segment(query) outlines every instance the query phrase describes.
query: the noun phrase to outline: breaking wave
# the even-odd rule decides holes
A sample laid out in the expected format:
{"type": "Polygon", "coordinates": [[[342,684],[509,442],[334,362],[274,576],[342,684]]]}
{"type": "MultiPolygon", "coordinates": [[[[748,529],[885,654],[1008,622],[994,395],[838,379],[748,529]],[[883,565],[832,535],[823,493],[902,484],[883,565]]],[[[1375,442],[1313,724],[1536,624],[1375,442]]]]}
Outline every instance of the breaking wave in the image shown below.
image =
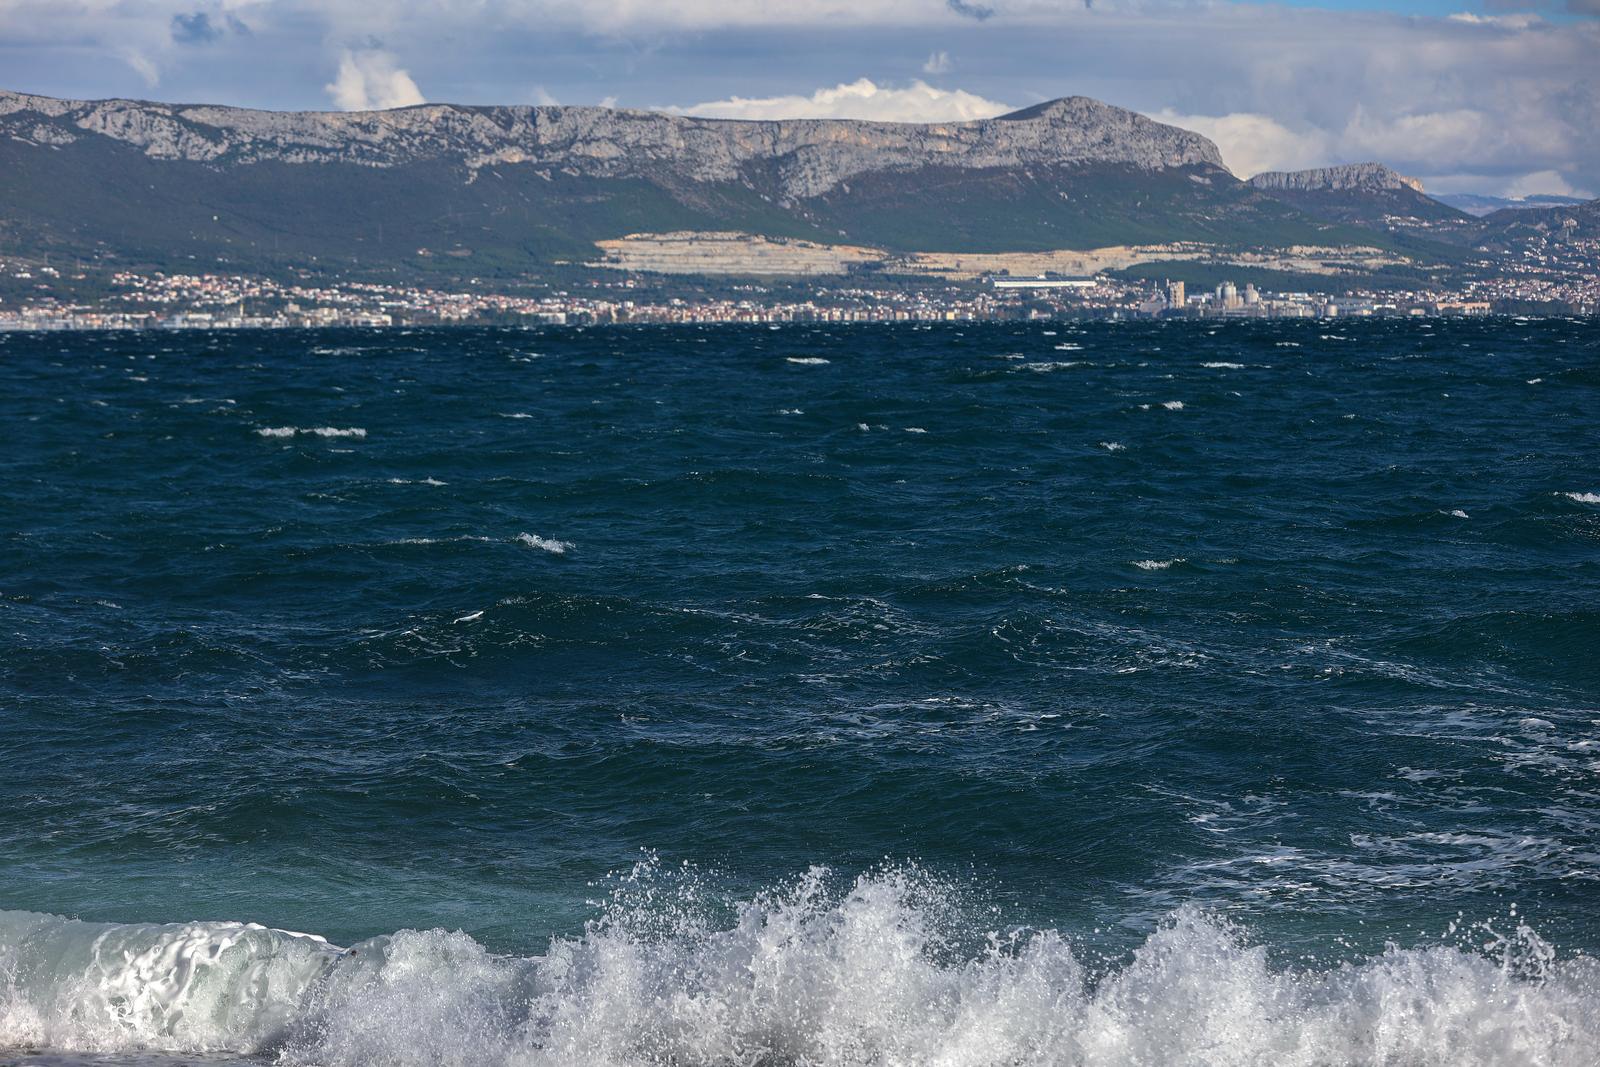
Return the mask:
{"type": "Polygon", "coordinates": [[[524,532],[518,534],[516,540],[529,547],[553,554],[561,555],[576,547],[570,542],[547,538],[534,534],[524,532]]]}
{"type": "Polygon", "coordinates": [[[1051,929],[989,932],[966,949],[972,913],[962,894],[912,868],[877,871],[840,886],[823,869],[720,911],[689,875],[677,884],[651,861],[624,878],[580,936],[553,939],[542,956],[498,956],[461,932],[403,931],[340,949],[319,938],[236,923],[106,926],[28,912],[0,912],[0,1044],[80,1051],[143,1050],[272,1054],[288,1065],[528,1064],[825,1065],[1302,1065],[1356,1064],[1579,1067],[1600,1044],[1600,966],[1586,956],[1562,960],[1526,926],[1473,952],[1448,945],[1388,949],[1377,956],[1314,968],[1277,966],[1240,928],[1187,907],[1173,914],[1128,957],[1102,964],[1051,929]]]}
{"type": "Polygon", "coordinates": [[[283,427],[263,427],[256,431],[260,436],[276,438],[287,438],[299,435],[308,435],[326,438],[365,438],[368,430],[358,427],[342,428],[329,426],[321,427],[301,427],[285,426],[283,427]]]}

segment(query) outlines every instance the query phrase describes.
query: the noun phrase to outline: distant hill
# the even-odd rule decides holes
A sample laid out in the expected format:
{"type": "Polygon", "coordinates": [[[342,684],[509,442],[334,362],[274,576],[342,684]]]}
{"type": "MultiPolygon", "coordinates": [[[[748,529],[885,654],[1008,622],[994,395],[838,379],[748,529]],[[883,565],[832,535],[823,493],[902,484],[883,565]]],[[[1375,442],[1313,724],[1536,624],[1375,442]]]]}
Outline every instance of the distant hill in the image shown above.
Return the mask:
{"type": "Polygon", "coordinates": [[[1509,247],[1509,243],[1517,239],[1536,235],[1561,239],[1600,239],[1600,199],[1540,208],[1520,208],[1502,209],[1482,218],[1479,242],[1490,248],[1509,247]]]}
{"type": "Polygon", "coordinates": [[[596,258],[595,242],[640,233],[716,231],[875,247],[892,252],[1009,252],[1184,242],[1239,248],[1393,243],[1381,221],[1393,209],[1450,211],[1411,189],[1295,182],[1240,182],[1224,169],[1217,147],[1202,136],[1084,97],[1057,100],[987,121],[926,124],[817,120],[742,122],[586,107],[474,107],[435,105],[365,113],[283,113],[120,100],[85,102],[0,92],[0,254],[74,257],[115,264],[262,271],[307,267],[366,273],[523,274],[596,258]]]}
{"type": "Polygon", "coordinates": [[[1420,181],[1402,175],[1379,163],[1362,163],[1293,172],[1266,172],[1248,179],[1251,186],[1320,218],[1359,225],[1380,226],[1392,218],[1428,221],[1465,221],[1465,213],[1425,194],[1420,181]]]}
{"type": "Polygon", "coordinates": [[[1586,202],[1581,198],[1553,195],[1535,195],[1519,198],[1508,198],[1476,194],[1432,194],[1434,199],[1476,217],[1483,217],[1500,210],[1511,209],[1534,209],[1577,205],[1586,202]]]}

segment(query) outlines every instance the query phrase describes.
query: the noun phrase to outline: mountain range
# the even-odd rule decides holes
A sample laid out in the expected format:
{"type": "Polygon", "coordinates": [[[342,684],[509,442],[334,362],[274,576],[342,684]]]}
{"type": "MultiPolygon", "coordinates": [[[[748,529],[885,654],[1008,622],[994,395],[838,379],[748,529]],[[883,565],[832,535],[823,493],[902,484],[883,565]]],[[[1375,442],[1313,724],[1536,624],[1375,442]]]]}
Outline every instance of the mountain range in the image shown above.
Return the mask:
{"type": "Polygon", "coordinates": [[[1509,209],[1534,209],[1575,206],[1586,202],[1583,198],[1551,194],[1537,194],[1513,198],[1469,193],[1433,194],[1435,200],[1477,217],[1484,217],[1497,211],[1509,209]]]}
{"type": "Polygon", "coordinates": [[[734,121],[590,107],[474,107],[436,104],[370,113],[280,112],[122,100],[80,101],[0,91],[0,254],[142,267],[271,271],[291,268],[374,274],[526,275],[603,261],[600,244],[639,235],[734,234],[757,241],[865,249],[861,261],[883,263],[923,253],[994,255],[1139,246],[1152,257],[1195,258],[1195,247],[1215,252],[1350,247],[1378,250],[1388,263],[1443,264],[1497,225],[1427,197],[1416,183],[1376,164],[1238,179],[1226,169],[1216,145],[1198,134],[1087,98],[1073,96],[982,121],[910,124],[834,120],[734,121]]]}

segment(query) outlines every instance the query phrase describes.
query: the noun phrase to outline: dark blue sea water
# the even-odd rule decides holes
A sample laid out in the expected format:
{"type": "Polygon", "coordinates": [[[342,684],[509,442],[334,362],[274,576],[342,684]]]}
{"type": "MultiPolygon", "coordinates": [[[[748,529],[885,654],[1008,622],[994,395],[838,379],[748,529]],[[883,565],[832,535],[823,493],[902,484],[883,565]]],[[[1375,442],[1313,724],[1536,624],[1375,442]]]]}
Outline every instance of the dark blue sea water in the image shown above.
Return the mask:
{"type": "Polygon", "coordinates": [[[1594,1064],[1600,1058],[1600,330],[1593,321],[1249,323],[0,335],[0,910],[0,1042],[16,1060],[212,1053],[312,1064],[1594,1064]]]}

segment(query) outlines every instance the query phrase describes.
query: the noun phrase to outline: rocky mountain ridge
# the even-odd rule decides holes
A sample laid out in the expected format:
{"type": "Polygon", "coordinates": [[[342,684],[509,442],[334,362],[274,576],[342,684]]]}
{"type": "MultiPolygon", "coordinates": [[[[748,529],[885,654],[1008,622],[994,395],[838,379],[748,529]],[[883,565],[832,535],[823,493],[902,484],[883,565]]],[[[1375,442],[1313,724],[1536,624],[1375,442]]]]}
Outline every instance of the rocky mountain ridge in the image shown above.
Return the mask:
{"type": "Polygon", "coordinates": [[[905,171],[934,166],[969,170],[1039,166],[1122,165],[1149,171],[1193,165],[1222,168],[1217,146],[1202,136],[1082,96],[1056,100],[994,119],[923,124],[830,120],[737,121],[593,107],[514,107],[437,104],[370,112],[276,112],[203,105],[179,105],[126,100],[79,101],[0,91],[0,136],[56,148],[96,134],[136,148],[152,159],[189,161],[217,166],[274,162],[294,164],[341,163],[383,168],[434,161],[462,164],[470,180],[485,166],[526,164],[575,176],[660,178],[664,172],[691,182],[736,182],[749,168],[775,166],[782,197],[799,200],[828,193],[863,173],[905,171]]]}
{"type": "MultiPolygon", "coordinates": [[[[920,124],[830,120],[735,121],[587,107],[474,107],[439,104],[376,112],[279,112],[122,100],[78,101],[0,92],[0,256],[121,268],[399,279],[580,278],[618,241],[657,235],[742,235],[717,253],[808,243],[846,274],[909,270],[972,255],[1085,253],[1109,248],[1194,246],[1250,254],[1304,247],[1385,249],[1385,271],[1456,255],[1450,248],[1415,245],[1405,228],[1472,237],[1467,217],[1428,199],[1386,168],[1356,167],[1242,182],[1227,170],[1214,143],[1196,134],[1088,98],[1070,97],[980,121],[920,124]],[[848,247],[878,250],[865,260],[851,259],[848,247]]],[[[752,253],[750,270],[771,264],[752,253]]]]}
{"type": "Polygon", "coordinates": [[[1260,173],[1249,179],[1248,184],[1259,189],[1303,192],[1344,191],[1374,192],[1409,189],[1419,193],[1424,193],[1422,182],[1418,179],[1405,176],[1380,163],[1370,162],[1288,172],[1278,171],[1260,173]]]}

